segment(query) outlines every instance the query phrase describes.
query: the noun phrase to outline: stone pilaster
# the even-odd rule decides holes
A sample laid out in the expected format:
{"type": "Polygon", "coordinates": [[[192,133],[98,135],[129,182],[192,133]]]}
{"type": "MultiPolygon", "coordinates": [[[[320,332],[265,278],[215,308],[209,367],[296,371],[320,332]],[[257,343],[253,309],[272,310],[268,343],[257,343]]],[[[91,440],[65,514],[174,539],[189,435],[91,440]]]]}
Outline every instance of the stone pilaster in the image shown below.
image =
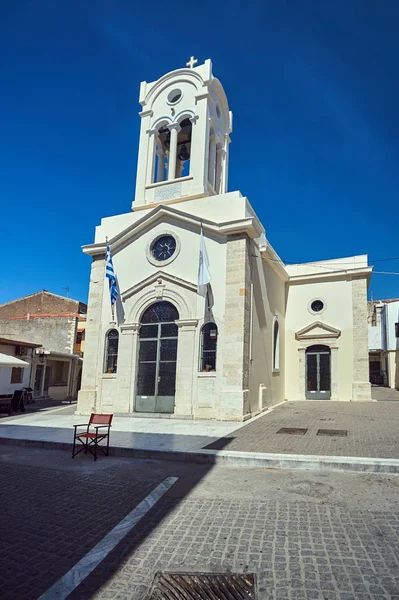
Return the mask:
{"type": "Polygon", "coordinates": [[[352,301],[353,323],[353,372],[352,395],[352,401],[371,401],[371,386],[369,382],[369,364],[368,341],[367,308],[367,282],[365,277],[352,279],[352,301]]]}
{"type": "Polygon", "coordinates": [[[176,381],[175,404],[174,414],[177,416],[192,417],[193,413],[193,375],[198,371],[198,366],[194,365],[196,340],[196,330],[198,323],[198,319],[183,319],[176,321],[179,330],[178,335],[177,358],[176,381]]]}
{"type": "Polygon", "coordinates": [[[78,396],[77,412],[81,414],[89,414],[96,411],[99,369],[103,370],[101,362],[99,367],[99,352],[101,345],[102,328],[101,323],[103,295],[105,274],[105,259],[101,257],[94,257],[92,262],[90,279],[88,303],[88,309],[85,336],[85,346],[82,375],[81,389],[78,396]]]}
{"type": "Polygon", "coordinates": [[[241,420],[250,413],[249,392],[249,357],[250,335],[250,268],[249,245],[247,236],[243,234],[229,237],[227,243],[226,280],[226,296],[224,320],[223,361],[223,383],[220,404],[220,418],[241,420]]]}
{"type": "Polygon", "coordinates": [[[135,391],[135,371],[137,348],[138,334],[140,326],[139,323],[122,325],[119,338],[118,357],[117,380],[117,392],[113,404],[115,412],[128,413],[133,412],[135,391]]]}
{"type": "Polygon", "coordinates": [[[306,347],[298,347],[299,358],[298,362],[299,368],[298,378],[299,388],[299,400],[306,400],[306,347]]]}

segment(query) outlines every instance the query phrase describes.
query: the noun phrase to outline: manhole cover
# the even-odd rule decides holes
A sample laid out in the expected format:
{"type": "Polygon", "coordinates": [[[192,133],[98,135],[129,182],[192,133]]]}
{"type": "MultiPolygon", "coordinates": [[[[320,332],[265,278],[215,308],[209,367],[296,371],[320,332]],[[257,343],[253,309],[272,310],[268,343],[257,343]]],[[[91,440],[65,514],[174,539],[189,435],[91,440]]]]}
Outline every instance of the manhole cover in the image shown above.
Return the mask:
{"type": "Polygon", "coordinates": [[[304,435],[308,430],[309,429],[299,428],[282,428],[276,433],[281,434],[301,435],[304,435]]]}
{"type": "Polygon", "coordinates": [[[147,600],[244,600],[252,599],[256,600],[255,589],[255,576],[252,574],[237,574],[225,573],[221,574],[209,573],[166,573],[160,572],[155,575],[153,584],[147,600]]]}
{"type": "Polygon", "coordinates": [[[343,437],[347,436],[347,430],[343,430],[325,429],[320,429],[317,431],[317,435],[325,436],[329,436],[333,437],[338,436],[343,437]]]}

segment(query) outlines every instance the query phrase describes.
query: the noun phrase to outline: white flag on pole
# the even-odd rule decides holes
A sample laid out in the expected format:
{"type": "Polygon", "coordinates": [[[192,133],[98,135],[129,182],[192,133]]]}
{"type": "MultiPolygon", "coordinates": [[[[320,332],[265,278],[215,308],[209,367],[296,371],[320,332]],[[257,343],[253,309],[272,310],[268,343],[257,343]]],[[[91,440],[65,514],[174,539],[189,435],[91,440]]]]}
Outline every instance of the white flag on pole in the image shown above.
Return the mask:
{"type": "Polygon", "coordinates": [[[206,298],[208,290],[208,285],[210,284],[211,280],[209,269],[209,260],[205,244],[205,240],[203,234],[202,228],[201,226],[200,240],[199,263],[198,274],[198,278],[197,293],[205,298],[206,298]]]}

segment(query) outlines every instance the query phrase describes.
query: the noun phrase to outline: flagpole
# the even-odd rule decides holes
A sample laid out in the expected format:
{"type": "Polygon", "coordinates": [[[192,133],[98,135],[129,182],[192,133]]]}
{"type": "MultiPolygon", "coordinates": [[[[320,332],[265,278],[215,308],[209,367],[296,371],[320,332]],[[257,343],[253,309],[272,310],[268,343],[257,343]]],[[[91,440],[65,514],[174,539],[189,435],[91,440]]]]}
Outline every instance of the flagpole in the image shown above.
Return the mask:
{"type": "MultiPolygon", "coordinates": [[[[115,314],[114,309],[114,305],[111,301],[111,316],[112,322],[115,322],[115,314]]],[[[108,292],[110,295],[111,285],[111,280],[108,279],[109,284],[109,288],[108,292]]],[[[108,244],[108,238],[106,235],[106,248],[107,246],[106,252],[107,254],[108,244]]],[[[107,261],[106,259],[105,264],[105,278],[107,279],[106,275],[107,261]]]]}

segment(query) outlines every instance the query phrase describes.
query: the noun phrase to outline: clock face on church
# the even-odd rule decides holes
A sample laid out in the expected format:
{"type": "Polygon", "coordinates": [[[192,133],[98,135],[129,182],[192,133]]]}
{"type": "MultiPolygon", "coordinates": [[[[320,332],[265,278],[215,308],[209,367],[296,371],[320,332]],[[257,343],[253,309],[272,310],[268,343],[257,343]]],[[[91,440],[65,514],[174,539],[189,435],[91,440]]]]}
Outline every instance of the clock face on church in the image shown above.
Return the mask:
{"type": "Polygon", "coordinates": [[[163,261],[169,259],[174,253],[176,249],[176,241],[173,236],[169,235],[164,235],[154,241],[151,247],[151,250],[153,257],[159,261],[163,261]]]}

